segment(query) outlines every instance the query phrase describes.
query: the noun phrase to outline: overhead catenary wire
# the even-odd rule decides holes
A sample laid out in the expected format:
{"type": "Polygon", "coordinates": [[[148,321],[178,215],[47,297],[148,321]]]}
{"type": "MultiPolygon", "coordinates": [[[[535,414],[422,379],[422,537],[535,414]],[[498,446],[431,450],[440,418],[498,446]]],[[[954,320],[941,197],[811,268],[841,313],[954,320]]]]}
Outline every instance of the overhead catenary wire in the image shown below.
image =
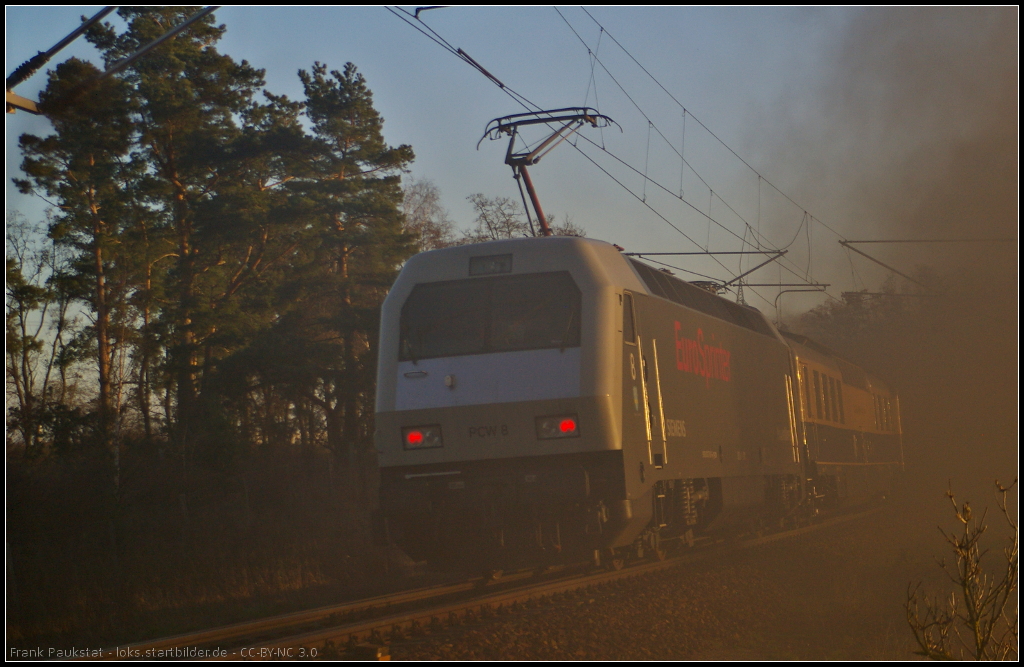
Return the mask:
{"type": "MultiPolygon", "coordinates": [[[[669,195],[679,200],[712,223],[728,233],[743,243],[745,243],[745,239],[733,230],[713,218],[710,214],[706,214],[692,203],[684,199],[680,199],[674,193],[661,183],[654,179],[647,179],[654,185],[669,195]]],[[[643,173],[611,152],[597,144],[585,136],[579,135],[582,139],[620,163],[624,167],[643,177],[643,173]]],[[[795,276],[806,280],[810,280],[807,275],[807,271],[803,276],[795,270],[783,265],[785,269],[795,276]]],[[[612,177],[610,173],[601,168],[605,173],[611,177],[621,186],[629,190],[621,181],[612,177]]],[[[687,235],[684,234],[685,237],[699,247],[706,249],[706,246],[702,246],[687,235]]],[[[723,203],[732,211],[731,207],[720,196],[716,196],[718,200],[723,203]]],[[[636,198],[653,210],[655,210],[640,197],[634,194],[636,198]]],[[[581,151],[579,151],[593,163],[597,164],[592,158],[581,151]]],[[[673,228],[682,233],[674,224],[669,223],[673,228]]],[[[712,198],[716,197],[714,191],[710,190],[712,198]]],[[[659,217],[668,222],[666,218],[658,213],[659,217]]],[[[778,250],[783,248],[777,248],[773,246],[768,247],[778,250]]],[[[749,225],[745,225],[745,229],[750,229],[749,225]]],[[[710,239],[710,231],[709,229],[708,244],[710,239]]],[[[709,202],[709,211],[711,210],[709,202]]]]}
{"type": "MultiPolygon", "coordinates": [[[[596,167],[620,186],[658,217],[697,247],[701,248],[700,244],[674,224],[642,198],[634,192],[627,186],[600,165],[584,152],[580,150],[580,154],[588,160],[596,167]]],[[[719,282],[726,282],[721,280],[669,265],[660,262],[656,262],[662,264],[670,268],[674,268],[719,282]]],[[[733,273],[722,262],[712,255],[707,255],[728,273],[733,273]]],[[[755,290],[750,290],[767,304],[772,304],[769,300],[755,290]]]]}
{"type": "MultiPolygon", "coordinates": [[[[701,183],[711,191],[713,191],[710,185],[693,166],[686,161],[683,152],[676,149],[672,143],[658,127],[648,115],[633,98],[625,88],[611,72],[600,59],[592,55],[593,60],[597,62],[625,96],[648,123],[648,132],[653,129],[680,159],[684,166],[689,166],[691,170],[701,183]]],[[[760,181],[764,178],[747,163],[740,158],[742,162],[757,175],[759,180],[758,191],[758,212],[757,231],[754,230],[749,221],[725,200],[720,197],[718,198],[726,207],[730,212],[743,222],[754,236],[754,240],[759,248],[763,242],[769,247],[775,247],[759,232],[760,224],[760,181]]],[[[700,212],[699,210],[683,198],[682,194],[676,195],[663,185],[652,179],[649,179],[646,167],[644,173],[640,175],[645,179],[650,180],[654,185],[700,212]]],[[[590,54],[592,52],[586,42],[579,34],[572,25],[556,6],[555,11],[563,21],[580,41],[590,54]]],[[[714,219],[710,214],[707,215],[709,223],[713,223],[734,236],[744,244],[746,243],[746,230],[743,237],[741,237],[726,226],[714,219]]],[[[695,117],[693,118],[717,140],[725,145],[719,138],[708,130],[700,120],[695,117]]],[[[672,98],[681,108],[684,114],[684,121],[687,109],[673,97],[672,98]]],[[[604,27],[598,24],[603,34],[607,32],[604,27]]],[[[794,270],[789,271],[794,275],[800,277],[794,270]]],[[[625,50],[616,40],[616,44],[625,52],[625,50]]],[[[638,62],[631,55],[626,52],[634,62],[638,62]]],[[[604,146],[600,147],[614,157],[604,146]]],[[[798,206],[791,198],[786,197],[789,201],[798,206]]],[[[613,36],[609,33],[609,38],[615,41],[613,36]]],[[[625,166],[632,167],[620,159],[625,166]]],[[[764,179],[766,183],[774,187],[771,183],[764,179]]],[[[735,152],[726,145],[729,150],[735,154],[735,152]]],[[[810,280],[806,276],[805,272],[804,280],[810,280]]],[[[664,89],[656,79],[656,83],[664,89]]],[[[585,137],[583,139],[594,143],[585,137]]],[[[649,137],[648,139],[648,153],[649,151],[649,137]]],[[[647,72],[652,79],[655,78],[647,72]]],[[[639,171],[633,168],[639,175],[639,171]]],[[[806,213],[805,209],[799,208],[806,213]]],[[[692,116],[692,112],[688,115],[692,116]]]]}
{"type": "Polygon", "coordinates": [[[585,108],[589,103],[590,90],[593,86],[595,98],[595,103],[594,108],[600,112],[600,106],[598,100],[596,81],[594,73],[595,63],[594,56],[600,51],[602,31],[599,35],[597,44],[595,48],[595,52],[591,53],[588,48],[588,55],[591,65],[587,88],[583,105],[585,108]]]}
{"type": "Polygon", "coordinates": [[[680,187],[679,196],[681,200],[684,196],[683,184],[685,172],[685,157],[686,119],[686,112],[684,108],[682,115],[682,130],[681,137],[680,158],[681,162],[680,169],[680,187]]]}
{"type": "MultiPolygon", "coordinates": [[[[608,31],[604,27],[586,8],[581,6],[582,11],[631,59],[648,77],[680,107],[685,110],[685,106],[652,74],[608,31]]],[[[690,112],[691,117],[717,141],[760,178],[764,178],[756,168],[751,165],[699,119],[690,112]]],[[[807,210],[770,181],[764,179],[766,183],[795,206],[802,210],[807,210]]],[[[812,216],[812,218],[839,238],[845,240],[844,236],[822,221],[812,216]]]]}
{"type": "Polygon", "coordinates": [[[127,57],[109,66],[98,78],[103,78],[118,73],[159,46],[166,41],[173,38],[193,24],[219,8],[219,6],[209,6],[197,12],[185,21],[169,30],[156,39],[136,51],[127,57]]]}
{"type": "Polygon", "coordinates": [[[391,13],[406,23],[456,57],[472,67],[482,74],[510,96],[518,103],[529,110],[531,105],[536,108],[538,107],[515,91],[509,88],[505,84],[483,67],[463,50],[454,46],[420,19],[419,16],[399,7],[384,7],[391,13]]]}
{"type": "MultiPolygon", "coordinates": [[[[788,201],[806,214],[806,209],[766,178],[743,158],[689,110],[649,71],[595,18],[585,8],[580,7],[602,32],[602,35],[606,34],[646,75],[682,109],[684,116],[688,113],[696,122],[745,166],[759,178],[759,198],[760,200],[760,181],[762,180],[788,201]]],[[[626,92],[618,81],[599,60],[599,62],[604,70],[645,118],[650,121],[648,117],[639,107],[633,98],[626,92]]],[[[842,241],[845,237],[823,221],[808,213],[810,222],[816,222],[824,227],[834,234],[842,241]]],[[[579,34],[559,10],[555,8],[557,13],[580,40],[579,34]]],[[[732,213],[749,225],[747,221],[724,200],[719,198],[732,213]]],[[[710,187],[693,167],[684,161],[705,186],[710,187]]],[[[674,151],[674,147],[655,126],[656,130],[674,151]]],[[[762,239],[767,240],[758,231],[757,235],[758,243],[762,239]]],[[[805,279],[810,280],[809,276],[809,260],[808,267],[805,273],[805,279]]],[[[825,290],[826,295],[834,299],[836,298],[825,290]]],[[[718,222],[709,216],[709,221],[718,222]]],[[[676,151],[677,155],[682,159],[680,152],[676,151]]],[[[786,262],[779,261],[784,266],[786,262]]],[[[799,275],[792,271],[793,275],[799,275]]],[[[807,252],[810,254],[810,247],[807,252]]]]}
{"type": "MultiPolygon", "coordinates": [[[[691,170],[701,183],[710,190],[711,186],[692,165],[686,162],[683,152],[678,150],[634,99],[600,59],[594,56],[595,60],[637,110],[649,124],[649,130],[652,128],[681,160],[685,166],[689,166],[691,170]]],[[[555,10],[584,46],[590,52],[589,47],[579,34],[556,7],[555,10]]],[[[745,223],[750,224],[747,220],[727,202],[723,199],[722,201],[730,211],[745,223]]],[[[726,229],[718,221],[711,220],[726,229]]],[[[683,107],[684,114],[688,111],[683,107]]],[[[682,199],[682,194],[677,197],[682,199]]],[[[667,188],[661,187],[668,192],[667,188]]]]}
{"type": "Polygon", "coordinates": [[[711,252],[707,251],[695,252],[629,252],[622,253],[628,256],[677,256],[700,255],[729,255],[752,254],[772,254],[777,251],[763,250],[752,250],[750,251],[717,251],[711,252]]]}
{"type": "Polygon", "coordinates": [[[883,239],[861,240],[846,240],[845,244],[889,244],[894,243],[898,244],[905,243],[994,243],[998,244],[1007,243],[1016,243],[1018,239],[1010,238],[960,238],[958,239],[883,239]]]}
{"type": "MultiPolygon", "coordinates": [[[[745,228],[744,236],[741,236],[731,229],[714,218],[711,214],[711,206],[709,200],[709,212],[706,214],[686,199],[675,194],[657,180],[651,178],[606,149],[601,145],[600,149],[618,161],[624,166],[646,179],[669,195],[675,197],[701,215],[707,218],[709,223],[708,238],[708,245],[710,240],[710,224],[714,224],[736,238],[743,244],[747,243],[745,237],[747,231],[754,232],[748,221],[740,214],[725,200],[719,195],[718,200],[724,204],[726,208],[744,222],[745,228]]],[[[713,199],[715,195],[714,190],[687,161],[686,165],[690,167],[699,180],[709,189],[709,198],[713,199]]],[[[792,275],[811,281],[806,270],[803,277],[793,269],[785,267],[792,275]]],[[[586,137],[580,137],[595,146],[595,142],[586,137]]],[[[773,244],[766,243],[768,247],[776,248],[773,244]]],[[[758,239],[758,248],[761,243],[758,239]]]]}
{"type": "MultiPolygon", "coordinates": [[[[484,75],[488,79],[492,81],[528,111],[533,111],[542,109],[532,101],[507,86],[496,77],[485,70],[473,59],[461,49],[457,49],[439,35],[428,26],[423,25],[430,34],[422,30],[407,19],[399,15],[406,23],[410,25],[439,45],[448,50],[484,75]]],[[[572,145],[576,149],[596,166],[625,190],[635,197],[656,215],[672,226],[675,231],[699,248],[701,246],[697,244],[687,235],[681,231],[679,227],[674,224],[644,201],[645,197],[639,197],[629,189],[629,187],[619,179],[615,178],[605,169],[599,165],[589,156],[582,152],[577,143],[573,142],[572,145]]],[[[771,181],[767,179],[751,165],[740,156],[726,143],[706,125],[701,122],[699,118],[692,118],[704,129],[717,140],[745,166],[750,169],[762,179],[785,199],[796,206],[800,207],[795,201],[780,190],[771,181]]],[[[711,223],[713,222],[724,230],[742,241],[742,239],[726,226],[715,220],[711,212],[715,194],[709,183],[699,175],[692,165],[689,165],[695,176],[704,184],[708,186],[709,194],[709,212],[706,216],[709,221],[708,234],[708,241],[705,248],[710,247],[711,233],[711,223]]],[[[667,90],[656,78],[651,75],[629,51],[608,32],[608,37],[630,57],[635,63],[639,67],[661,88],[673,99],[682,110],[684,119],[687,114],[692,115],[672,93],[667,90]]],[[[804,280],[811,281],[810,277],[811,259],[811,245],[810,240],[811,224],[804,224],[808,245],[808,263],[804,270],[804,275],[802,276],[789,267],[784,265],[782,261],[779,262],[780,268],[784,268],[790,273],[804,280]]],[[[825,222],[810,214],[805,210],[805,218],[811,222],[817,222],[826,228],[830,232],[836,235],[842,239],[843,237],[825,222]]],[[[605,149],[604,145],[600,145],[598,148],[625,166],[638,173],[639,170],[605,149]]],[[[732,207],[727,201],[719,197],[719,200],[735,215],[745,223],[749,231],[754,232],[750,227],[750,224],[736,211],[732,207]]],[[[588,49],[593,59],[591,64],[596,61],[609,76],[610,78],[614,79],[597,56],[593,52],[588,49]]],[[[675,148],[671,141],[651,122],[651,124],[657,132],[670,146],[674,152],[675,148]]],[[[588,11],[587,13],[598,26],[601,31],[602,37],[607,31],[588,11]]],[[[643,112],[632,98],[624,89],[623,91],[634,103],[640,113],[650,122],[649,118],[643,112]]],[[[761,246],[762,240],[767,241],[760,233],[756,233],[759,248],[761,246]]],[[[683,156],[680,152],[676,152],[679,156],[684,166],[688,164],[683,156]]],[[[667,191],[663,185],[652,180],[651,181],[656,185],[667,191]]],[[[755,291],[750,290],[767,303],[766,299],[755,291]]],[[[584,139],[596,146],[597,144],[592,141],[587,137],[583,136],[584,139]]],[[[837,298],[830,294],[825,290],[825,294],[830,298],[837,298]]],[[[692,206],[681,197],[676,197],[688,205],[692,206]]],[[[405,10],[400,10],[408,15],[413,15],[405,10]]],[[[394,10],[388,8],[393,14],[398,15],[394,10]]],[[[717,262],[724,268],[729,271],[721,262],[717,262]]],[[[647,176],[644,173],[645,185],[647,176]]],[[[571,30],[571,25],[566,23],[571,30]]],[[[413,18],[419,18],[418,14],[413,18]]],[[[622,86],[615,81],[616,85],[622,86]]],[[[768,243],[769,248],[773,245],[768,243]]],[[[700,211],[694,207],[694,210],[700,211]]]]}
{"type": "MultiPolygon", "coordinates": [[[[391,7],[387,7],[388,11],[397,16],[446,50],[484,74],[490,80],[495,83],[523,107],[532,112],[541,111],[541,107],[507,86],[485,70],[474,60],[468,58],[462,50],[457,48],[420,20],[415,23],[401,14],[410,14],[399,7],[397,11],[391,7]],[[419,28],[421,24],[427,31],[419,28]]],[[[581,153],[603,172],[636,197],[643,203],[645,202],[620,181],[599,165],[591,158],[581,151],[581,153]]],[[[699,248],[700,244],[695,241],[667,219],[648,205],[651,210],[678,232],[699,248]]],[[[604,148],[582,135],[577,135],[632,169],[639,174],[640,172],[604,148]]]]}
{"type": "MultiPolygon", "coordinates": [[[[539,111],[541,107],[507,86],[485,69],[481,65],[471,58],[461,49],[457,48],[445,39],[435,31],[416,17],[418,23],[414,23],[391,8],[386,8],[391,12],[454,55],[470,65],[482,73],[520,104],[529,111],[539,111]],[[420,28],[421,24],[429,34],[420,28]]],[[[647,175],[641,173],[623,160],[622,160],[609,151],[603,146],[599,146],[594,142],[583,135],[577,135],[614,158],[640,175],[645,179],[650,181],[670,194],[673,194],[669,190],[652,179],[648,179],[647,175]]],[[[671,145],[649,117],[647,117],[636,103],[630,98],[633,103],[658,134],[671,145]]],[[[719,222],[708,216],[710,220],[723,229],[731,233],[738,238],[740,237],[719,222]]],[[[596,56],[596,54],[592,54],[594,61],[601,65],[602,69],[611,76],[607,69],[596,56]]],[[[689,165],[692,171],[696,174],[703,184],[711,190],[710,185],[689,165]]],[[[722,200],[730,210],[742,220],[743,218],[726,202],[722,200]]],[[[702,212],[684,200],[682,201],[701,214],[702,212]]],[[[616,83],[628,98],[628,94],[616,80],[616,83]]],[[[688,236],[685,237],[699,247],[701,246],[688,236]]],[[[573,30],[573,31],[585,46],[585,41],[573,30]]],[[[409,15],[408,11],[398,8],[398,11],[409,15]]],[[[612,179],[624,187],[626,187],[617,179],[612,179]]],[[[673,228],[682,233],[676,226],[669,223],[673,228]]],[[[602,169],[607,174],[610,176],[607,171],[602,169]]],[[[639,198],[643,202],[645,198],[639,198]]],[[[659,215],[668,222],[664,217],[659,215]]]]}
{"type": "MultiPolygon", "coordinates": [[[[691,170],[701,183],[710,190],[711,186],[692,165],[686,162],[683,153],[675,148],[673,144],[633,98],[624,87],[597,56],[593,55],[594,60],[605,72],[648,123],[648,132],[653,129],[681,160],[685,166],[689,166],[691,170]]],[[[584,46],[590,52],[589,47],[556,7],[555,9],[584,46]]],[[[747,222],[745,218],[723,200],[729,210],[743,221],[747,222]]],[[[668,192],[667,188],[660,186],[668,192]]],[[[682,199],[681,195],[676,197],[682,199]]],[[[717,221],[712,221],[720,225],[717,221]]]]}
{"type": "MultiPolygon", "coordinates": [[[[420,20],[410,20],[411,14],[404,9],[387,7],[388,11],[395,15],[453,55],[476,69],[529,112],[543,113],[542,108],[521,94],[509,87],[471,58],[464,51],[455,47],[435,31],[420,20]]],[[[704,248],[681,229],[634,192],[619,179],[614,176],[583,151],[578,145],[570,144],[596,167],[644,205],[660,219],[698,248],[704,248]]],[[[638,174],[641,174],[637,169],[609,151],[583,135],[578,136],[638,174]]],[[[709,220],[738,238],[743,238],[708,215],[709,220]]],[[[709,257],[729,274],[733,274],[723,263],[713,256],[709,257]]],[[[749,290],[768,305],[772,305],[771,301],[754,290],[749,290]]],[[[656,186],[672,194],[667,188],[652,180],[656,186]]],[[[701,211],[685,200],[680,200],[704,215],[701,211]]],[[[602,65],[602,69],[607,70],[595,55],[595,61],[602,65]]],[[[654,129],[664,138],[663,134],[655,127],[654,129]]],[[[797,278],[802,276],[790,270],[797,278]]],[[[731,210],[731,206],[719,198],[731,210]]],[[[713,191],[708,184],[709,191],[713,191]]],[[[737,216],[743,218],[733,211],[737,216]]],[[[689,165],[694,172],[693,167],[689,165]]]]}
{"type": "Polygon", "coordinates": [[[859,281],[862,287],[866,289],[866,285],[857,272],[853,260],[852,253],[849,248],[844,248],[851,270],[851,281],[856,289],[859,281]]]}
{"type": "MultiPolygon", "coordinates": [[[[520,105],[532,112],[542,112],[541,107],[503,83],[483,68],[474,60],[468,58],[462,50],[456,48],[419,19],[415,24],[397,12],[411,16],[408,12],[400,8],[396,11],[388,6],[389,11],[400,18],[449,52],[481,72],[520,105]],[[421,30],[418,24],[423,25],[429,33],[421,30]]],[[[659,218],[698,248],[702,248],[700,244],[646,202],[621,181],[606,170],[576,145],[570,144],[596,167],[649,209],[659,218]]],[[[640,172],[611,152],[582,135],[577,135],[615,159],[635,172],[640,172]]],[[[721,261],[712,256],[711,258],[727,273],[733,274],[721,261]]],[[[755,291],[750,291],[767,304],[772,304],[769,300],[755,291]]],[[[736,234],[720,223],[713,221],[719,226],[735,235],[736,234]]],[[[693,205],[683,200],[688,205],[693,205]]]]}
{"type": "MultiPolygon", "coordinates": [[[[679,271],[690,274],[713,281],[720,284],[720,280],[717,278],[679,267],[663,262],[664,261],[650,259],[646,257],[642,257],[645,261],[656,264],[679,271]]],[[[635,253],[639,256],[641,254],[635,253]]]]}

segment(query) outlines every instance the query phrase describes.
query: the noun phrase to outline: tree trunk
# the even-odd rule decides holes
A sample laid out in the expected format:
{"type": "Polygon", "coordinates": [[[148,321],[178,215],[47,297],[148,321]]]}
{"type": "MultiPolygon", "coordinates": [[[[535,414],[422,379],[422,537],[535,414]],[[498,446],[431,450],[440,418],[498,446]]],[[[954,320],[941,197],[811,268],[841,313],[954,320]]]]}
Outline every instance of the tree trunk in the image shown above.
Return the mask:
{"type": "Polygon", "coordinates": [[[111,424],[111,378],[110,318],[102,242],[105,235],[105,224],[99,215],[99,208],[95,200],[94,193],[89,191],[89,203],[93,219],[93,256],[95,276],[94,283],[95,326],[97,342],[97,364],[99,392],[99,413],[100,435],[103,443],[109,444],[111,424]]]}
{"type": "Polygon", "coordinates": [[[143,324],[140,351],[140,358],[138,378],[138,388],[139,408],[143,421],[145,442],[147,446],[152,445],[152,431],[150,397],[150,382],[149,375],[150,353],[149,329],[150,325],[150,309],[148,301],[148,295],[150,287],[150,278],[147,274],[146,288],[147,292],[146,297],[147,301],[143,311],[143,324]]]}
{"type": "Polygon", "coordinates": [[[347,457],[343,456],[345,452],[344,428],[343,421],[343,409],[340,405],[336,403],[333,408],[325,407],[325,411],[327,432],[327,445],[329,449],[337,455],[342,455],[342,460],[347,464],[347,457]]]}
{"type": "MultiPolygon", "coordinates": [[[[189,429],[189,423],[194,413],[195,397],[195,374],[196,364],[195,335],[192,327],[195,269],[194,249],[191,244],[191,226],[189,218],[185,189],[178,185],[174,201],[174,218],[178,234],[179,252],[179,269],[178,288],[179,308],[177,320],[175,324],[178,349],[176,354],[177,406],[176,430],[178,439],[183,445],[189,429]]],[[[175,185],[180,182],[174,170],[172,158],[168,179],[175,185]]]]}

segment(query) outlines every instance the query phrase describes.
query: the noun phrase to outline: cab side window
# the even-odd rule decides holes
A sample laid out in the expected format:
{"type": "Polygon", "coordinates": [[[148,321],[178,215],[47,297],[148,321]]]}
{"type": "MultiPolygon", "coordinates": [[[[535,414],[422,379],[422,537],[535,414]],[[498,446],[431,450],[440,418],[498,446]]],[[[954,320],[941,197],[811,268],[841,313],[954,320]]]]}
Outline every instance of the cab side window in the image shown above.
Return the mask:
{"type": "Polygon", "coordinates": [[[623,336],[624,342],[631,344],[635,344],[636,336],[633,307],[633,296],[629,293],[624,293],[623,298],[623,336]]]}

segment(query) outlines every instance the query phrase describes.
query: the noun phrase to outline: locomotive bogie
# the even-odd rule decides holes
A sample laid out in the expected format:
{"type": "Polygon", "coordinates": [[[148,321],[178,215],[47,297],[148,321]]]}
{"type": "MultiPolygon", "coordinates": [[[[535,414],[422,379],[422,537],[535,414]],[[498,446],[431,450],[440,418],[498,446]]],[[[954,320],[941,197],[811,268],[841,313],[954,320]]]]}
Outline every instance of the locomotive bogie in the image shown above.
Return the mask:
{"type": "Polygon", "coordinates": [[[413,558],[437,562],[478,564],[485,563],[498,569],[540,562],[562,555],[585,554],[615,541],[614,533],[632,520],[629,508],[620,501],[624,497],[621,454],[618,450],[594,453],[558,454],[540,457],[520,457],[462,462],[457,468],[446,463],[382,469],[381,485],[382,510],[388,518],[391,535],[413,558]]]}

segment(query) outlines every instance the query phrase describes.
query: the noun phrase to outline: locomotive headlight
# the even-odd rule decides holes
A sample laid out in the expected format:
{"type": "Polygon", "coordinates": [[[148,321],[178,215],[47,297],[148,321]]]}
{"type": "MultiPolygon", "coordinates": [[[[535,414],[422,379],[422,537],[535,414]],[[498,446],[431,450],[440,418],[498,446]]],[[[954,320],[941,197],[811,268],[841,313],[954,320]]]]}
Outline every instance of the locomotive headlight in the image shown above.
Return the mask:
{"type": "Polygon", "coordinates": [[[403,427],[402,432],[403,446],[405,450],[436,448],[443,447],[443,441],[440,425],[427,425],[425,426],[403,427]]]}
{"type": "Polygon", "coordinates": [[[541,417],[537,417],[535,421],[537,434],[538,439],[544,439],[567,438],[579,437],[579,425],[577,415],[574,414],[570,415],[558,415],[541,417]]]}

